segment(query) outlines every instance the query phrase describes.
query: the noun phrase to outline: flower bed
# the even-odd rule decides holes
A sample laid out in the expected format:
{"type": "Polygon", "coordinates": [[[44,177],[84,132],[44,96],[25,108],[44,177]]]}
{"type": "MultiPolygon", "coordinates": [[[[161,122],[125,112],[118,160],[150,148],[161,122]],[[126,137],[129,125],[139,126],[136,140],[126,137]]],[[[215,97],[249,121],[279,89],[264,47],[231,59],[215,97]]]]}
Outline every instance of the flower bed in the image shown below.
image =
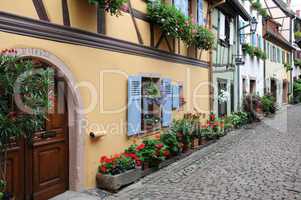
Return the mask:
{"type": "Polygon", "coordinates": [[[245,112],[238,112],[232,114],[228,117],[219,118],[213,113],[210,114],[205,124],[201,124],[201,113],[186,113],[183,118],[174,120],[171,127],[155,139],[147,139],[142,142],[142,144],[134,144],[128,147],[122,154],[109,157],[103,156],[100,160],[99,172],[97,175],[97,183],[98,187],[112,191],[116,191],[124,186],[134,182],[143,177],[148,175],[181,159],[189,155],[195,151],[212,144],[232,130],[236,128],[240,128],[252,122],[249,118],[250,114],[245,112]],[[191,145],[193,141],[195,145],[191,145]]]}

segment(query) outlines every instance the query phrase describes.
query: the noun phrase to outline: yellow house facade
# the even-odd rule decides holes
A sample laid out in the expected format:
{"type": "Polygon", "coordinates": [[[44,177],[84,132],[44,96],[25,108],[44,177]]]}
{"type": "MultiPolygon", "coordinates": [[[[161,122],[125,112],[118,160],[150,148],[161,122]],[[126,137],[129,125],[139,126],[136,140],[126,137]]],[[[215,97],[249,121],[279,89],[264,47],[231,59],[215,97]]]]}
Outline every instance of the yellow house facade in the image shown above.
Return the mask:
{"type": "MultiPolygon", "coordinates": [[[[63,120],[54,117],[48,120],[53,124],[52,129],[36,135],[36,142],[30,147],[25,144],[16,144],[10,152],[9,177],[9,190],[15,194],[19,200],[31,197],[35,199],[46,199],[68,190],[79,190],[95,187],[95,176],[98,170],[99,158],[103,155],[113,155],[121,152],[127,147],[148,137],[153,137],[169,126],[172,119],[182,116],[185,112],[192,112],[196,110],[204,114],[204,121],[210,110],[209,87],[211,66],[209,52],[186,47],[182,41],[162,35],[159,29],[150,23],[147,16],[147,2],[142,0],[132,0],[122,15],[117,17],[100,11],[95,5],[90,5],[87,0],[61,0],[57,1],[49,0],[1,0],[0,5],[0,49],[15,49],[18,56],[33,59],[55,69],[57,85],[61,82],[64,86],[63,98],[67,109],[63,120]],[[138,118],[139,128],[129,129],[129,121],[136,121],[129,113],[132,94],[136,95],[135,88],[138,76],[140,85],[149,81],[153,82],[164,89],[169,88],[171,110],[172,114],[164,116],[164,101],[160,104],[158,114],[160,122],[159,127],[146,128],[141,124],[144,119],[138,118]],[[177,97],[172,93],[175,88],[177,92],[177,97]],[[175,103],[173,98],[179,98],[175,103]]],[[[189,14],[197,19],[199,11],[198,0],[191,0],[188,9],[189,14]]],[[[209,28],[210,23],[208,5],[205,0],[201,6],[205,25],[209,28]]],[[[142,112],[137,114],[142,117],[142,112]]]]}

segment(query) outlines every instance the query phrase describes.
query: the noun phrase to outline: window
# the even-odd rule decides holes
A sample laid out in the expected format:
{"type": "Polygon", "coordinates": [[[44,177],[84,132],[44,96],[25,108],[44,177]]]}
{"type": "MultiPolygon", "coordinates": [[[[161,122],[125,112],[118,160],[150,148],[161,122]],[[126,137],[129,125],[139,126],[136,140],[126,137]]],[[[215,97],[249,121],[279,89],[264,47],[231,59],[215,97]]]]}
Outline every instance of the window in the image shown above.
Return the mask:
{"type": "Polygon", "coordinates": [[[226,39],[226,18],[224,14],[220,12],[219,13],[219,39],[224,40],[226,39]]]}
{"type": "Polygon", "coordinates": [[[185,16],[189,16],[189,4],[188,0],[175,0],[173,1],[175,6],[175,7],[179,9],[185,16]]]}
{"type": "Polygon", "coordinates": [[[280,49],[281,48],[277,48],[277,63],[281,63],[280,49]]]}
{"type": "Polygon", "coordinates": [[[243,88],[242,88],[244,96],[247,92],[246,78],[245,80],[245,78],[242,79],[242,84],[243,88]]]}
{"type": "Polygon", "coordinates": [[[171,125],[172,117],[172,109],[176,110],[180,108],[181,104],[181,97],[182,90],[179,84],[172,84],[171,79],[165,78],[161,79],[156,77],[130,76],[128,79],[128,135],[130,136],[154,131],[158,130],[162,127],[168,127],[171,125]]]}
{"type": "Polygon", "coordinates": [[[250,80],[250,94],[255,94],[256,92],[256,80],[250,80]]]}
{"type": "Polygon", "coordinates": [[[198,2],[198,12],[197,17],[199,26],[200,25],[204,25],[204,21],[203,10],[203,0],[197,0],[198,2]]]}
{"type": "Polygon", "coordinates": [[[282,51],[282,64],[285,64],[286,63],[285,52],[286,51],[282,51]]]}
{"type": "Polygon", "coordinates": [[[269,60],[270,56],[270,43],[268,42],[267,41],[266,46],[267,57],[269,60]]]}

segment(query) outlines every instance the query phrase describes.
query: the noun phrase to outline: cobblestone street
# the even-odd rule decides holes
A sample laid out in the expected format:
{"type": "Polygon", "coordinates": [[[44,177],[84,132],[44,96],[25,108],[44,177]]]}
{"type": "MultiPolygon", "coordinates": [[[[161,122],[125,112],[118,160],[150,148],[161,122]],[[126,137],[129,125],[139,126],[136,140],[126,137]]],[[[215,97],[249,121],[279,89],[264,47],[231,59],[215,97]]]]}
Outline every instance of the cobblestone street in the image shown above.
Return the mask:
{"type": "Polygon", "coordinates": [[[301,106],[291,106],[282,111],[273,118],[268,118],[253,129],[243,129],[231,133],[216,143],[200,151],[196,152],[185,159],[173,164],[168,167],[148,176],[137,183],[106,199],[118,199],[122,200],[129,199],[141,199],[148,200],[157,199],[166,199],[193,200],[197,199],[216,200],[230,200],[243,199],[248,200],[252,199],[257,200],[281,200],[301,200],[301,121],[300,116],[301,110],[301,106]]]}

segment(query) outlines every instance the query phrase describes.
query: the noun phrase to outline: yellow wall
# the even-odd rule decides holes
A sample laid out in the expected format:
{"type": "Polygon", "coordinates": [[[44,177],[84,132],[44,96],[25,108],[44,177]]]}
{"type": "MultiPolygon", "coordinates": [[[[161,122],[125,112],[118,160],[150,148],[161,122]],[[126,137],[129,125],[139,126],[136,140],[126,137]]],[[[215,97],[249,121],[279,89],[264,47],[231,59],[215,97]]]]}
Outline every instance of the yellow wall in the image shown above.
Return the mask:
{"type": "MultiPolygon", "coordinates": [[[[201,112],[208,112],[209,108],[208,89],[207,80],[208,82],[208,69],[193,66],[166,62],[161,60],[107,51],[75,45],[61,43],[22,36],[0,32],[0,49],[13,48],[41,48],[50,52],[60,58],[70,69],[77,81],[86,81],[93,84],[96,89],[98,98],[97,105],[93,110],[86,115],[89,125],[95,124],[106,127],[107,135],[101,140],[95,142],[91,141],[88,135],[92,127],[86,129],[85,154],[85,180],[86,187],[95,187],[95,175],[97,170],[98,160],[101,155],[109,155],[120,152],[127,146],[133,143],[133,139],[128,140],[126,129],[126,120],[127,112],[123,111],[113,114],[105,114],[101,112],[100,107],[102,104],[106,110],[120,107],[126,105],[127,101],[127,78],[114,74],[106,74],[103,80],[100,77],[101,72],[106,69],[113,70],[111,69],[122,71],[129,75],[133,75],[141,73],[156,73],[164,77],[168,77],[175,81],[180,81],[184,83],[184,87],[185,97],[188,102],[185,107],[185,111],[192,111],[197,105],[201,112]],[[193,104],[192,96],[194,93],[200,96],[195,99],[196,104],[193,104]],[[123,127],[116,130],[116,124],[123,127]],[[198,91],[195,90],[199,84],[198,91]],[[104,97],[103,101],[100,96],[104,97]]],[[[91,98],[87,90],[81,88],[80,91],[85,107],[89,104],[91,98]]],[[[180,113],[175,113],[175,115],[180,115],[180,113]]]]}
{"type": "MultiPolygon", "coordinates": [[[[97,10],[95,5],[90,5],[87,0],[67,0],[69,9],[71,27],[77,28],[96,33],[97,31],[97,10]]],[[[130,14],[123,12],[121,16],[117,17],[106,13],[106,35],[115,38],[128,41],[139,44],[137,34],[130,14]]],[[[38,19],[32,0],[0,0],[0,11],[3,11],[11,13],[36,19],[38,19]]],[[[43,0],[46,11],[50,22],[62,25],[63,23],[63,14],[61,1],[51,0],[43,0]]],[[[145,46],[150,46],[150,42],[151,38],[150,33],[150,24],[147,22],[136,18],[138,28],[141,34],[145,46]]],[[[147,3],[141,0],[132,0],[132,7],[144,13],[147,13],[147,3]]],[[[180,52],[179,55],[187,56],[187,48],[183,42],[180,42],[180,50],[178,50],[178,46],[176,44],[176,53],[180,52]]],[[[201,56],[201,60],[209,61],[209,53],[204,51],[201,56]]],[[[207,9],[208,5],[207,1],[204,1],[204,17],[206,17],[207,9]]],[[[159,48],[168,51],[167,45],[163,41],[159,48]]],[[[159,32],[156,36],[155,42],[156,44],[161,34],[159,32]]],[[[197,12],[196,6],[193,13],[196,20],[197,12]]],[[[173,46],[172,41],[169,45],[173,46]]],[[[198,52],[198,59],[200,54],[198,52]]],[[[196,0],[195,1],[194,5],[196,5],[196,0]]]]}

